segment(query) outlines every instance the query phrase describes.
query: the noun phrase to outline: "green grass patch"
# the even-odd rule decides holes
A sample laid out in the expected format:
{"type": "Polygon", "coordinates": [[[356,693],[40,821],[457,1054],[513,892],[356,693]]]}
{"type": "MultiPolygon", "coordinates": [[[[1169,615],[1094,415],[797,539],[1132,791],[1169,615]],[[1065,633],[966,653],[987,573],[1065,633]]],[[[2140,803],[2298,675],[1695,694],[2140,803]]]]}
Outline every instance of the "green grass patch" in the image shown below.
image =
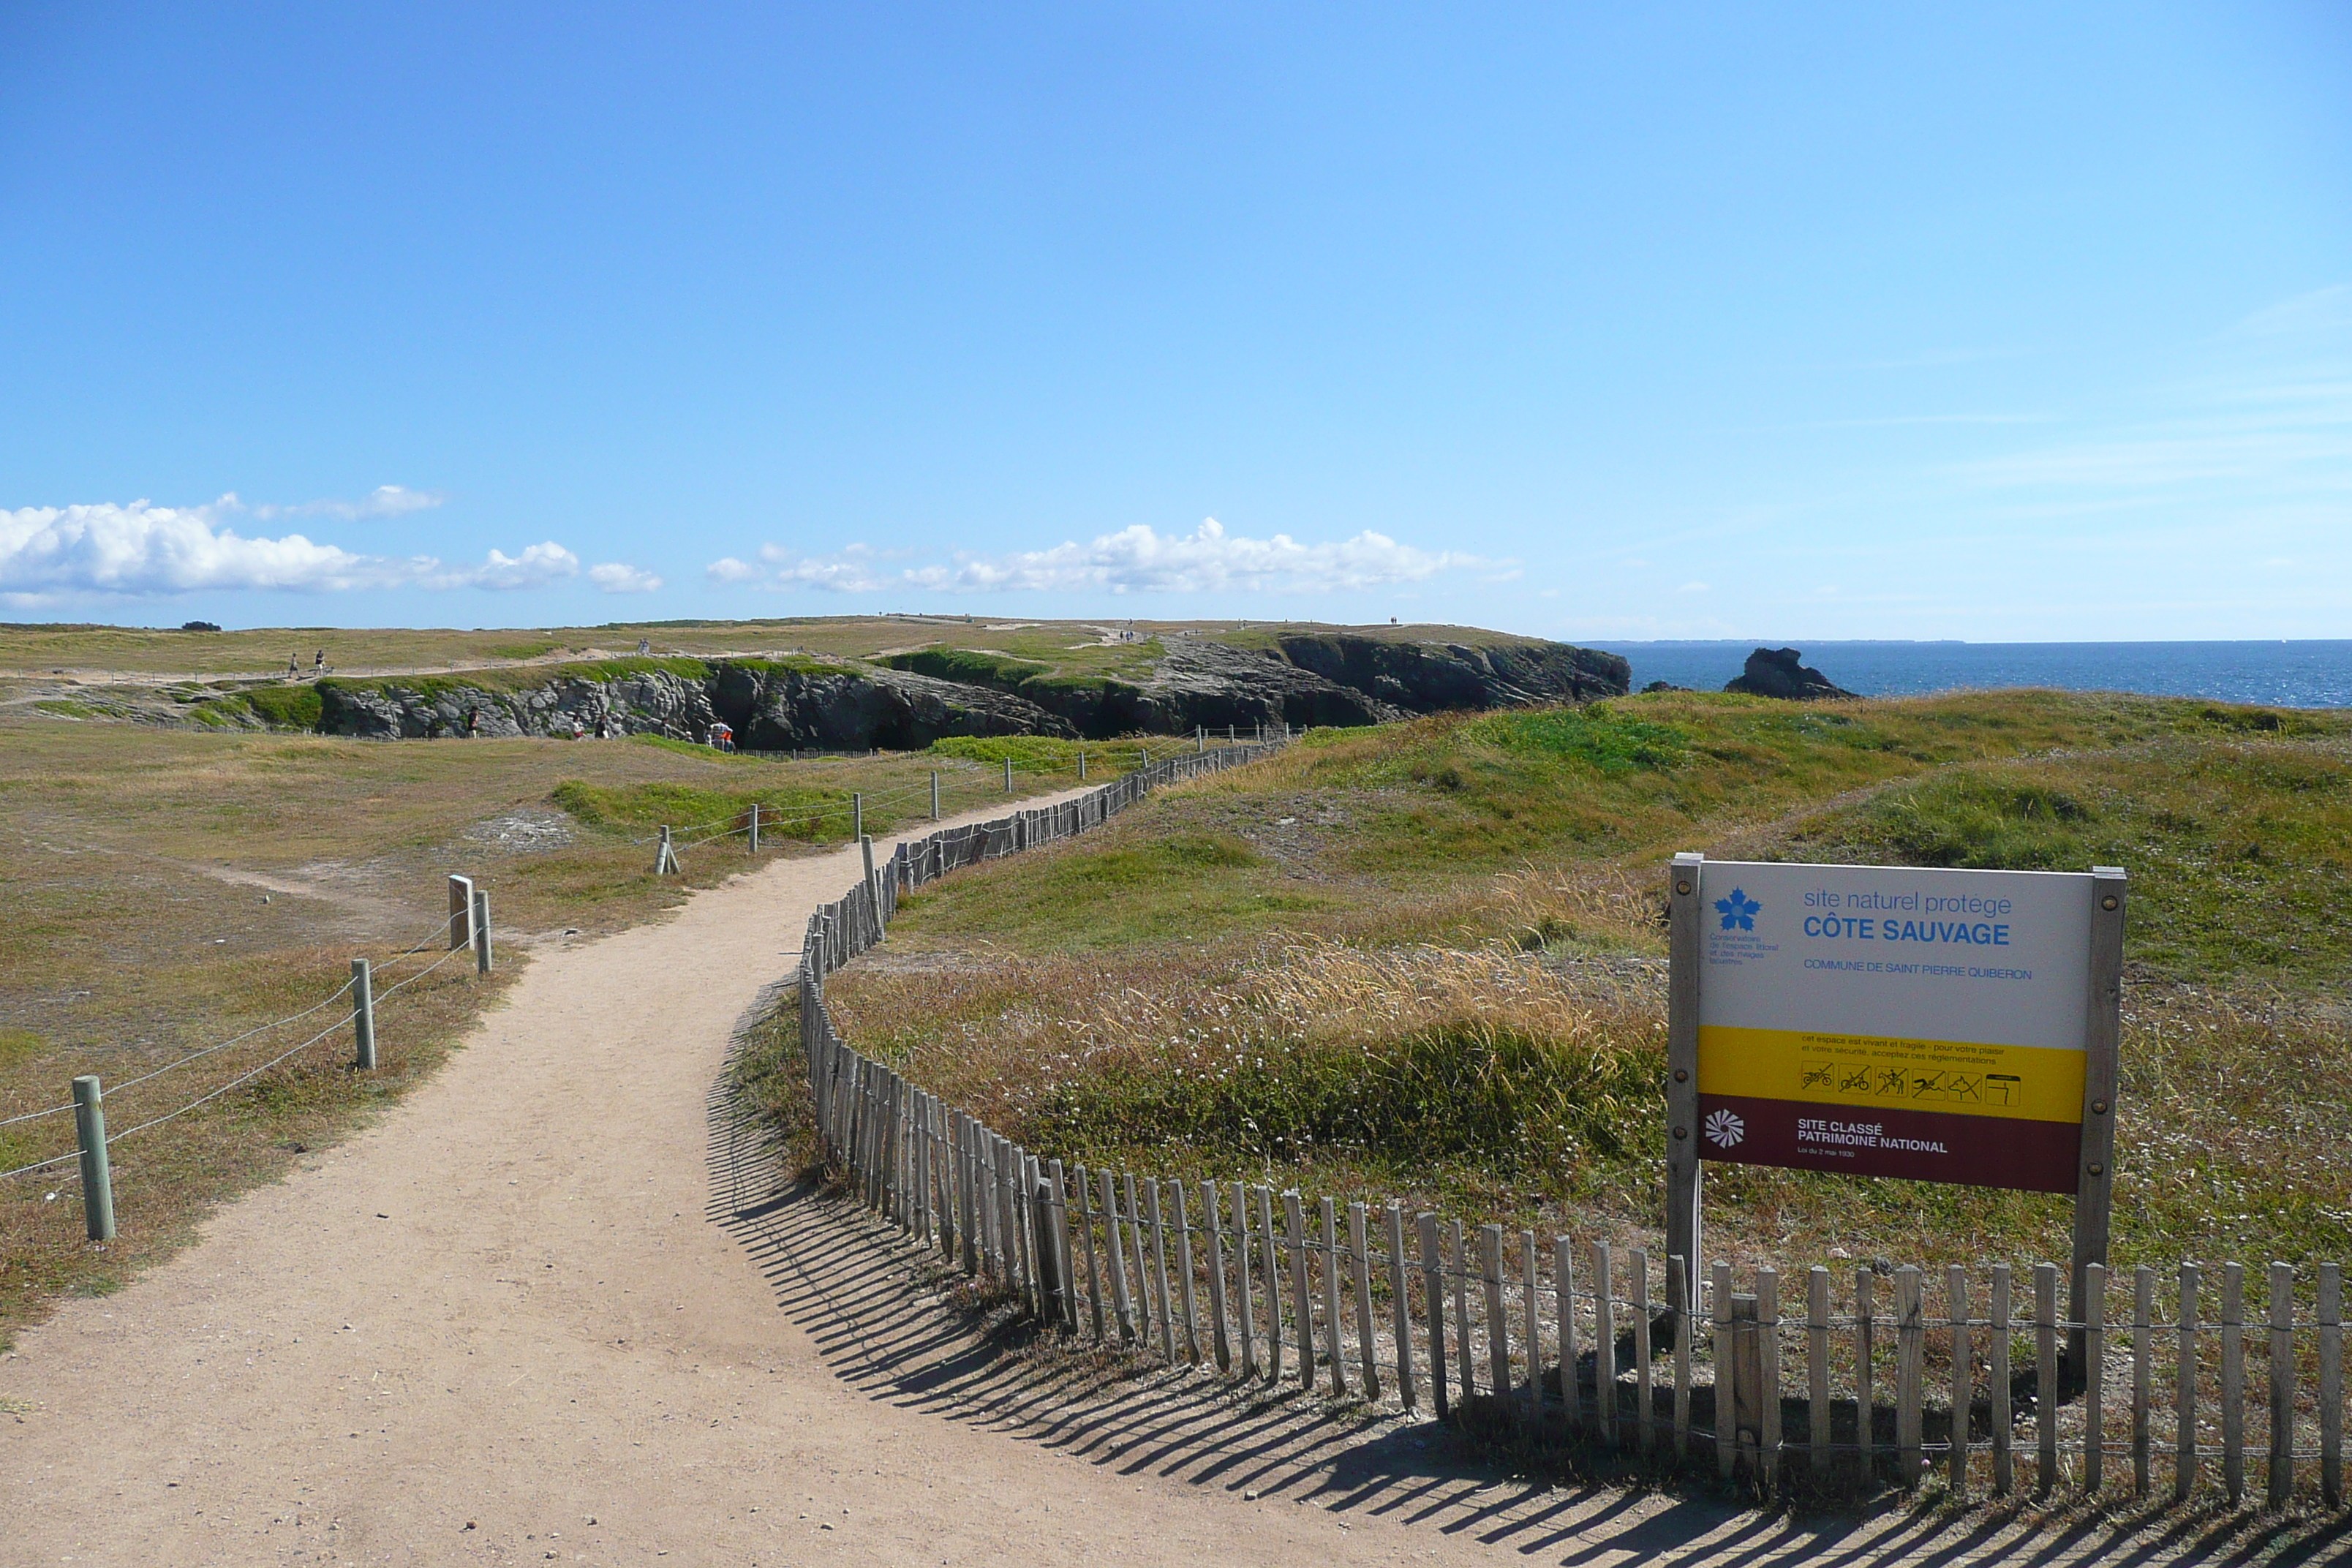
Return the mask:
{"type": "Polygon", "coordinates": [[[86,704],[65,699],[44,699],[36,700],[33,706],[40,711],[74,719],[87,719],[100,716],[98,710],[86,704]]]}
{"type": "Polygon", "coordinates": [[[241,694],[243,702],[275,729],[316,730],[322,717],[323,699],[314,685],[299,687],[272,686],[253,688],[241,694]]]}

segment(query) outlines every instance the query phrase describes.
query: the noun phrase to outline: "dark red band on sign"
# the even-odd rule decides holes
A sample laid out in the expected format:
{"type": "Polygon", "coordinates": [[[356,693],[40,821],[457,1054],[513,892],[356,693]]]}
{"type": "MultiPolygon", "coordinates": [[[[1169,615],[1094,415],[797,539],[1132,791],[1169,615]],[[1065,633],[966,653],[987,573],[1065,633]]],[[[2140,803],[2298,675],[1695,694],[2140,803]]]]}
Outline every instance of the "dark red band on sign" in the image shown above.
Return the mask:
{"type": "Polygon", "coordinates": [[[2076,1192],[2081,1131],[2078,1124],[1895,1109],[1867,1108],[1703,1094],[1699,1098],[1698,1152],[1705,1160],[2032,1191],[2076,1192]]]}

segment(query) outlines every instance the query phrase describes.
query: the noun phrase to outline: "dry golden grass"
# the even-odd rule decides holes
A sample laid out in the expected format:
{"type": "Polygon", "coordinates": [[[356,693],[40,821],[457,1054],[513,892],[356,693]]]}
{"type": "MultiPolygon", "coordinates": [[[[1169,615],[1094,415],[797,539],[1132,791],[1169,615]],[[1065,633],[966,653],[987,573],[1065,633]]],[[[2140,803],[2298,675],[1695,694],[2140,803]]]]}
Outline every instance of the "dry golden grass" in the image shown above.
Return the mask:
{"type": "MultiPolygon", "coordinates": [[[[634,924],[751,864],[741,837],[686,847],[683,877],[655,879],[646,824],[591,827],[567,816],[551,799],[559,785],[576,780],[625,802],[654,791],[873,798],[868,830],[883,832],[928,810],[928,774],[940,768],[950,812],[1004,799],[1001,772],[968,761],[906,755],[779,763],[646,744],[527,740],[397,743],[59,721],[16,708],[0,718],[0,1121],[64,1103],[73,1077],[94,1072],[107,1084],[110,1129],[121,1131],[228,1082],[337,1019],[344,1003],[124,1090],[114,1088],[320,1002],[346,983],[353,956],[383,962],[378,995],[444,950],[395,962],[446,920],[446,876],[474,875],[489,896],[503,977],[483,984],[463,957],[385,1001],[380,1015],[381,1070],[371,1078],[350,1074],[348,1027],[194,1114],[122,1141],[115,1162],[121,1240],[103,1249],[81,1240],[78,1192],[55,1171],[0,1182],[0,1337],[60,1292],[106,1289],[179,1239],[213,1203],[282,1171],[299,1146],[329,1142],[433,1067],[540,940],[634,924]]],[[[70,1115],[0,1125],[0,1171],[71,1150],[70,1115]]],[[[812,847],[779,834],[763,845],[763,859],[812,847]]],[[[1018,780],[1023,794],[1070,782],[1031,772],[1018,780]]]]}

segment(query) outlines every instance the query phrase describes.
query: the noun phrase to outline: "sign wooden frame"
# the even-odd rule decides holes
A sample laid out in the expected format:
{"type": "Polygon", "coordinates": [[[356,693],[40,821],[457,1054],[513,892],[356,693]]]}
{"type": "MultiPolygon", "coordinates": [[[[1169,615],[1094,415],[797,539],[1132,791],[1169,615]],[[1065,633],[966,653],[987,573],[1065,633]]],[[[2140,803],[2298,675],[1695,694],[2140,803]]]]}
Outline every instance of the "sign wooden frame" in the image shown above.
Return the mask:
{"type": "MultiPolygon", "coordinates": [[[[2070,1276],[2070,1318],[2084,1321],[2090,1265],[2107,1262],[2112,1193],[2123,937],[2129,880],[2121,868],[2094,867],[2090,873],[2090,918],[2084,1037],[2084,1063],[2070,1276]]],[[[1706,858],[1697,852],[1676,854],[1666,871],[1669,925],[1666,1252],[1685,1259],[1684,1280],[1704,1279],[1700,1105],[1700,1035],[1706,858]]],[[[2081,1366],[2078,1331],[2070,1361],[2081,1366]]]]}

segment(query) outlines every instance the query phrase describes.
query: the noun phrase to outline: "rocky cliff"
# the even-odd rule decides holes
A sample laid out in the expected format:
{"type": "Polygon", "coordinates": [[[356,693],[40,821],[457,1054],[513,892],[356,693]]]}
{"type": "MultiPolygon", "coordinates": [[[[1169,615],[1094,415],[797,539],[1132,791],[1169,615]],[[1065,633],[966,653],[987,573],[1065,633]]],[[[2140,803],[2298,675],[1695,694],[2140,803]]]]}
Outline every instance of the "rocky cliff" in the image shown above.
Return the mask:
{"type": "Polygon", "coordinates": [[[1024,734],[1103,739],[1134,733],[1189,733],[1195,728],[1251,730],[1261,724],[1361,725],[1431,711],[1586,700],[1626,691],[1628,667],[1621,658],[1559,644],[1511,641],[1485,646],[1316,631],[1280,635],[1255,647],[1192,635],[1165,637],[1141,679],[1087,674],[974,650],[937,647],[889,655],[884,660],[637,658],[584,666],[319,684],[320,731],[373,738],[654,733],[700,742],[722,720],[746,750],[919,748],[945,737],[1024,734]]]}

